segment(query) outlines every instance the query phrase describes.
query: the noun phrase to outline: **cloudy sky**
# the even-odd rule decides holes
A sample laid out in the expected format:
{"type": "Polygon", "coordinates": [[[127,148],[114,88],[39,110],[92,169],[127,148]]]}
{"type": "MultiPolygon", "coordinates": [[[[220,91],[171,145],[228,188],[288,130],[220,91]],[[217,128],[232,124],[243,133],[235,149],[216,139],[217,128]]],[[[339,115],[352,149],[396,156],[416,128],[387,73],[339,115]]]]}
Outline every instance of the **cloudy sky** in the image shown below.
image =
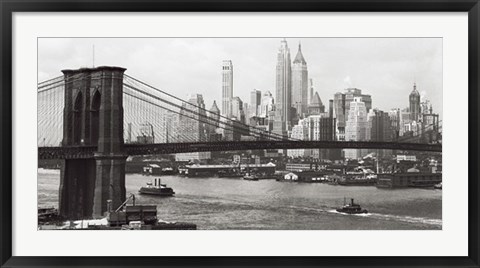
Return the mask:
{"type": "MultiPolygon", "coordinates": [[[[221,61],[227,59],[234,61],[234,96],[238,96],[244,101],[249,102],[249,93],[252,89],[267,90],[275,94],[275,77],[276,55],[280,44],[281,38],[39,38],[38,43],[38,80],[42,81],[62,75],[61,69],[73,69],[93,66],[92,47],[95,46],[95,66],[110,65],[125,67],[129,75],[184,99],[191,93],[203,94],[208,109],[215,99],[220,107],[221,99],[221,61]]],[[[349,87],[361,88],[364,93],[372,95],[372,105],[383,110],[394,108],[404,108],[408,106],[408,96],[416,80],[418,91],[433,104],[433,110],[442,116],[442,38],[291,38],[287,38],[293,60],[297,52],[299,41],[302,45],[302,52],[308,64],[309,78],[313,79],[314,86],[325,105],[335,92],[340,92],[349,87]]]]}

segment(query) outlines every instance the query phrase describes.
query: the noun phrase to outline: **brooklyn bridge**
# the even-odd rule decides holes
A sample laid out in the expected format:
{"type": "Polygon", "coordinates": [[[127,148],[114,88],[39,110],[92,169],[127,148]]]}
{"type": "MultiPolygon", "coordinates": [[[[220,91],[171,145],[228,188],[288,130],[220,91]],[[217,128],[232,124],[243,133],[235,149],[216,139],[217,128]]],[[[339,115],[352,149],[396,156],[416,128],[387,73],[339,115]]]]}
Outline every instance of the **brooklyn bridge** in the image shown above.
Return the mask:
{"type": "MultiPolygon", "coordinates": [[[[213,113],[202,106],[182,99],[168,92],[125,74],[126,69],[118,67],[105,66],[93,68],[84,68],[76,70],[63,70],[63,76],[51,79],[38,84],[38,159],[58,159],[62,162],[59,195],[59,210],[61,215],[70,218],[101,217],[107,209],[107,200],[112,200],[112,206],[117,207],[125,201],[125,165],[128,156],[198,152],[273,149],[386,149],[410,151],[442,152],[442,146],[438,139],[425,139],[425,134],[439,126],[426,126],[421,135],[402,137],[389,141],[379,141],[297,140],[284,136],[213,113]],[[219,139],[215,129],[220,129],[225,133],[242,133],[250,139],[234,141],[219,139]],[[188,128],[180,127],[174,117],[179,117],[189,121],[188,128]],[[199,138],[192,135],[192,131],[200,131],[205,134],[199,138]]],[[[441,133],[441,128],[434,131],[441,133]]]]}

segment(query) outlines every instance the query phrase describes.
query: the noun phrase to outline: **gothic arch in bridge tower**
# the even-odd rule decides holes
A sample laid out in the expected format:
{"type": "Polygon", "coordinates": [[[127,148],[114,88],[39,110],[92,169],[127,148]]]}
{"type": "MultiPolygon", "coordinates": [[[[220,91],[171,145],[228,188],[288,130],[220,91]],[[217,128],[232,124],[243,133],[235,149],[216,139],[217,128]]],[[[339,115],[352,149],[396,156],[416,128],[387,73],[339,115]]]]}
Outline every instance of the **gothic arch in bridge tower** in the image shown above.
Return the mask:
{"type": "Polygon", "coordinates": [[[84,108],[83,101],[83,95],[81,91],[79,91],[76,96],[74,101],[73,114],[73,129],[72,127],[73,144],[77,145],[81,144],[82,134],[82,128],[83,106],[84,108]]]}
{"type": "Polygon", "coordinates": [[[99,125],[99,114],[101,103],[101,94],[98,89],[96,89],[93,95],[91,103],[90,112],[90,141],[92,145],[97,145],[98,143],[100,126],[99,125]]]}

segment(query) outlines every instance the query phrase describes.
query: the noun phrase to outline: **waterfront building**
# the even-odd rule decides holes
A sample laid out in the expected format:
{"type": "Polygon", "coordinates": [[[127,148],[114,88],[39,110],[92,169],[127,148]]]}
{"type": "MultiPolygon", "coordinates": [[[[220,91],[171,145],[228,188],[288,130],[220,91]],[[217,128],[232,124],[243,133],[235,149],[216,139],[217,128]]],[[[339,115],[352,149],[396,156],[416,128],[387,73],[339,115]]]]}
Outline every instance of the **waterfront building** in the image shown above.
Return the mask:
{"type": "Polygon", "coordinates": [[[259,116],[260,112],[261,103],[262,99],[262,95],[260,90],[253,89],[250,94],[250,106],[248,118],[249,117],[259,116]]]}
{"type": "MultiPolygon", "coordinates": [[[[368,127],[367,114],[367,110],[366,106],[361,97],[355,97],[353,101],[349,105],[348,120],[346,121],[345,134],[345,140],[350,141],[365,141],[369,140],[370,133],[368,127]]],[[[345,158],[353,159],[357,159],[361,158],[364,152],[362,149],[344,149],[345,158]]]]}
{"type": "Polygon", "coordinates": [[[274,133],[287,137],[287,133],[291,128],[291,102],[291,66],[290,51],[287,44],[287,42],[285,39],[281,41],[281,45],[279,49],[277,54],[276,75],[276,82],[275,115],[273,126],[274,133]]]}
{"type": "Polygon", "coordinates": [[[307,112],[308,100],[308,71],[307,64],[302,53],[301,48],[301,44],[299,44],[298,51],[292,65],[292,78],[291,101],[292,107],[294,107],[296,111],[295,117],[298,119],[303,118],[307,112]]]}
{"type": "Polygon", "coordinates": [[[416,172],[396,173],[388,173],[378,174],[377,183],[377,188],[391,188],[414,187],[419,187],[421,188],[426,187],[430,188],[439,183],[442,182],[442,173],[421,173],[417,170],[416,172]]]}
{"type": "Polygon", "coordinates": [[[224,60],[222,64],[222,109],[221,111],[223,116],[230,117],[232,116],[231,107],[231,103],[233,96],[233,64],[231,60],[224,60]]]}
{"type": "Polygon", "coordinates": [[[409,102],[410,120],[413,121],[419,121],[420,111],[421,113],[420,100],[420,94],[417,90],[416,83],[414,83],[413,89],[409,96],[409,102]]]}

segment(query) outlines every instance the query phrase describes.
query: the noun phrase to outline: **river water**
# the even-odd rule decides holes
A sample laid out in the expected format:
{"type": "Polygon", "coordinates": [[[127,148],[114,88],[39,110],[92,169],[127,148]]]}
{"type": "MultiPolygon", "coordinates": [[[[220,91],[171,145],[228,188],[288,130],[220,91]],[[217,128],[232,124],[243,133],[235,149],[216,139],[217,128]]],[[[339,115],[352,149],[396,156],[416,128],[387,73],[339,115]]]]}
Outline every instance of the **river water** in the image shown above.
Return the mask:
{"type": "MultiPolygon", "coordinates": [[[[137,195],[138,189],[155,178],[138,174],[126,174],[126,194],[135,193],[138,204],[157,204],[158,216],[161,220],[197,223],[198,229],[234,229],[311,230],[375,230],[379,229],[396,230],[442,229],[442,190],[408,188],[404,189],[378,189],[373,186],[342,186],[313,183],[278,182],[274,180],[246,181],[239,178],[189,178],[178,176],[161,176],[162,183],[172,187],[176,193],[175,197],[164,198],[153,196],[137,195]],[[364,208],[368,210],[369,214],[349,215],[338,213],[334,209],[342,206],[344,197],[352,197],[364,208]]],[[[59,170],[51,170],[38,169],[38,207],[58,206],[58,193],[60,177],[59,170]]]]}

